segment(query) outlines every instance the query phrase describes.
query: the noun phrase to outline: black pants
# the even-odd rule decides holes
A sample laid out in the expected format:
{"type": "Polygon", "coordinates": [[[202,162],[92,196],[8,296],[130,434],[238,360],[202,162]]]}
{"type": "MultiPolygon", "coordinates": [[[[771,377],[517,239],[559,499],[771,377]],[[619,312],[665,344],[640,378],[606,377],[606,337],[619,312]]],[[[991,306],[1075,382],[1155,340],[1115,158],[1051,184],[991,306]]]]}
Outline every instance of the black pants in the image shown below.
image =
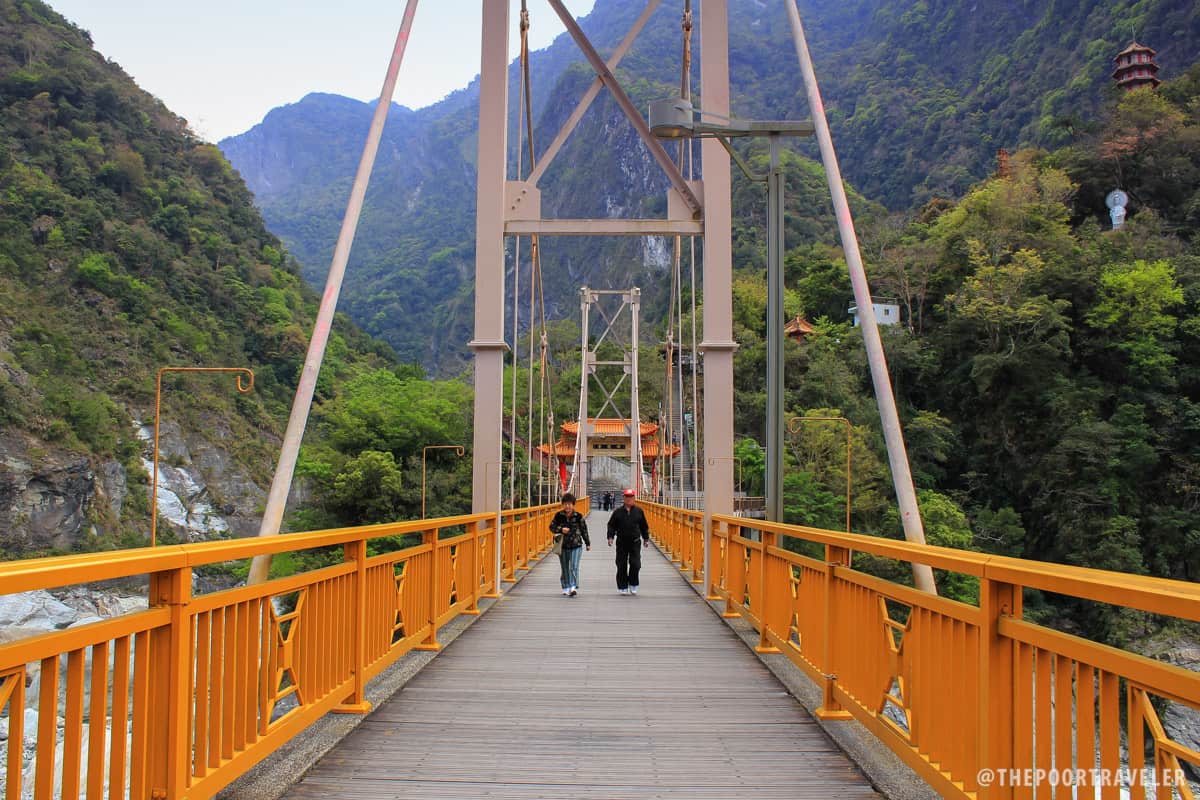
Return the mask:
{"type": "Polygon", "coordinates": [[[641,551],[643,546],[641,538],[637,538],[630,541],[618,537],[615,544],[616,548],[616,580],[618,589],[623,590],[631,586],[635,587],[639,586],[639,575],[641,564],[641,551]]]}

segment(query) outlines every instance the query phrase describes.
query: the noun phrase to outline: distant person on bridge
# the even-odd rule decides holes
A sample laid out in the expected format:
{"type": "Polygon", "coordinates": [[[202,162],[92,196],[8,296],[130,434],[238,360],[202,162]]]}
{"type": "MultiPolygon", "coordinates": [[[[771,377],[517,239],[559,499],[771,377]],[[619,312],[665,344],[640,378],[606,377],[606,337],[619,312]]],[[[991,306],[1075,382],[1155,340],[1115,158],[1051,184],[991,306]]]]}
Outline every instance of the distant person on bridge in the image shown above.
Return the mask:
{"type": "Polygon", "coordinates": [[[642,509],[635,504],[636,494],[631,488],[623,491],[623,505],[612,513],[607,525],[607,540],[610,547],[616,542],[616,578],[618,590],[622,594],[638,594],[639,576],[641,562],[641,548],[649,546],[649,529],[646,517],[642,509]]]}
{"type": "Polygon", "coordinates": [[[570,493],[565,493],[562,498],[562,508],[555,515],[550,524],[550,528],[556,539],[560,539],[560,549],[559,554],[561,570],[560,581],[563,595],[575,597],[578,593],[579,568],[583,547],[591,548],[585,517],[574,509],[575,497],[570,493]]]}

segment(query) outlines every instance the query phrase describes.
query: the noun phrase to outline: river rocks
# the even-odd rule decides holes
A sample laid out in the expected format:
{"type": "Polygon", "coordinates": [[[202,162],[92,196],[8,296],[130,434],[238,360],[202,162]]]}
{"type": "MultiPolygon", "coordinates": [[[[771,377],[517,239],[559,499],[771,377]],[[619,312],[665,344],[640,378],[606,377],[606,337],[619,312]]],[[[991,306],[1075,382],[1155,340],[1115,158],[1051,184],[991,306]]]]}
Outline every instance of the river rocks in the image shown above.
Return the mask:
{"type": "Polygon", "coordinates": [[[47,591],[40,590],[31,592],[9,595],[0,595],[0,630],[12,627],[45,630],[59,629],[67,627],[78,619],[79,612],[58,600],[47,591]]]}
{"type": "Polygon", "coordinates": [[[145,596],[125,596],[109,594],[101,594],[96,596],[97,613],[102,617],[118,616],[139,611],[145,611],[148,607],[148,602],[145,596]]]}
{"type": "MultiPolygon", "coordinates": [[[[1163,715],[1162,723],[1167,734],[1176,742],[1194,750],[1200,748],[1200,712],[1181,703],[1169,702],[1163,715]]],[[[1178,640],[1171,642],[1170,648],[1158,656],[1162,660],[1192,671],[1200,671],[1200,643],[1186,640],[1178,640]]],[[[1190,780],[1194,782],[1200,777],[1193,765],[1187,765],[1190,780]]]]}
{"type": "Polygon", "coordinates": [[[73,627],[107,618],[146,610],[149,604],[144,596],[125,596],[105,591],[91,591],[79,586],[60,592],[58,597],[48,591],[42,590],[0,596],[0,644],[45,632],[73,627]]]}

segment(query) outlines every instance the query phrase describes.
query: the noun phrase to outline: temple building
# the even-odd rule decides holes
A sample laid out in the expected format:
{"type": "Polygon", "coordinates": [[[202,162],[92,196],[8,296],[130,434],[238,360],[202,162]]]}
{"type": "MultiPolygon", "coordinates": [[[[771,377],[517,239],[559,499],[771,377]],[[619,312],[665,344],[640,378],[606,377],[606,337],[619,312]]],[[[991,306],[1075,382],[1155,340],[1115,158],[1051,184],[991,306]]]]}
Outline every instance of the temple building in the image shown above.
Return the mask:
{"type": "MultiPolygon", "coordinates": [[[[630,423],[627,419],[589,419],[588,452],[586,456],[589,461],[597,456],[607,456],[628,461],[632,458],[630,423]]],[[[659,425],[655,423],[641,422],[639,431],[643,471],[651,475],[653,492],[657,492],[659,458],[672,458],[681,452],[680,446],[676,444],[665,446],[659,440],[659,425]]],[[[559,466],[560,477],[565,483],[568,472],[573,471],[578,437],[578,421],[562,423],[560,438],[552,445],[542,445],[538,448],[544,457],[553,457],[559,466]]]]}
{"type": "Polygon", "coordinates": [[[1130,90],[1144,86],[1155,88],[1162,82],[1157,76],[1160,67],[1154,60],[1156,51],[1134,41],[1114,58],[1115,67],[1112,77],[1119,87],[1130,90]]]}
{"type": "Polygon", "coordinates": [[[798,315],[785,325],[784,332],[787,337],[796,341],[802,341],[809,335],[815,332],[814,326],[806,319],[802,315],[798,315]]]}

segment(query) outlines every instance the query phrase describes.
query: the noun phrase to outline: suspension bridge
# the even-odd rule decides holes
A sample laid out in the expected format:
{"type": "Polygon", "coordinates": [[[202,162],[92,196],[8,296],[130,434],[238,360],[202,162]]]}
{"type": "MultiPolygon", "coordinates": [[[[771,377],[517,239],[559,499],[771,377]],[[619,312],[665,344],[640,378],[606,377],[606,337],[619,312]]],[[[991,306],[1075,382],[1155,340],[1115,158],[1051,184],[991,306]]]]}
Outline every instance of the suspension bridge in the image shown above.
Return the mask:
{"type": "MultiPolygon", "coordinates": [[[[730,199],[730,136],[817,136],[859,307],[869,307],[869,292],[795,0],[785,0],[813,123],[741,123],[730,119],[728,11],[724,0],[682,4],[684,66],[680,97],[645,121],[612,72],[660,4],[650,0],[616,51],[602,58],[560,0],[547,0],[597,75],[562,128],[540,153],[533,145],[525,2],[519,23],[522,47],[516,175],[508,174],[508,1],[483,0],[476,257],[475,380],[472,510],[463,516],[278,535],[346,261],[417,3],[409,1],[346,214],[258,537],[0,563],[0,594],[63,588],[148,575],[149,609],[0,645],[0,793],[5,799],[249,797],[236,783],[251,770],[282,761],[292,783],[271,796],[339,798],[612,797],[874,797],[888,786],[838,744],[853,729],[887,751],[929,798],[1192,798],[1189,780],[1200,753],[1168,736],[1162,718],[1172,706],[1200,710],[1200,682],[1191,671],[1042,625],[1025,617],[1024,596],[1034,591],[1191,622],[1200,621],[1200,590],[1192,584],[927,546],[878,334],[870,313],[863,326],[905,540],[787,525],[778,522],[780,463],[768,463],[766,520],[734,514],[730,199]],[[541,327],[540,236],[665,236],[674,242],[667,364],[703,362],[703,374],[669,371],[668,431],[684,433],[692,471],[672,469],[664,498],[642,479],[641,418],[635,391],[628,417],[631,469],[653,536],[640,596],[617,595],[609,579],[602,514],[592,513],[593,539],[579,598],[558,593],[544,485],[563,489],[551,458],[525,464],[524,506],[515,462],[504,458],[503,437],[548,447],[557,434],[552,415],[504,420],[504,359],[519,330],[505,331],[506,240],[530,258],[529,330],[541,327]],[[609,91],[671,184],[665,219],[547,219],[537,182],[600,91],[609,91]],[[335,712],[363,720],[343,741],[314,763],[293,767],[289,748],[335,712]],[[201,592],[195,578],[210,565],[253,560],[246,586],[201,592]],[[939,597],[934,573],[969,576],[979,584],[977,604],[939,597]],[[271,556],[323,552],[326,566],[269,579],[271,556]],[[419,657],[429,662],[393,698],[371,702],[379,682],[419,657]],[[882,579],[856,567],[856,555],[911,568],[914,586],[882,579]],[[704,293],[701,342],[685,328],[684,277],[704,293]],[[694,22],[703,35],[699,69],[703,112],[691,109],[691,38],[694,22]],[[810,713],[776,675],[786,667],[802,677],[818,699],[810,713]],[[694,430],[681,424],[685,396],[695,417],[694,430]],[[681,139],[673,158],[659,139],[681,139]],[[445,648],[447,628],[465,629],[445,648]]],[[[584,333],[581,399],[568,487],[586,491],[592,425],[587,384],[602,366],[633,375],[639,338],[635,317],[623,360],[603,361],[584,333]]],[[[782,409],[775,388],[768,393],[768,458],[781,457],[782,409]]],[[[527,364],[546,363],[545,334],[530,335],[527,364]]],[[[767,362],[778,357],[783,316],[773,313],[775,341],[767,362]]],[[[614,286],[626,304],[636,306],[635,292],[614,286]]],[[[600,295],[584,289],[585,308],[600,295]]],[[[606,404],[617,391],[601,383],[606,404]]]]}

